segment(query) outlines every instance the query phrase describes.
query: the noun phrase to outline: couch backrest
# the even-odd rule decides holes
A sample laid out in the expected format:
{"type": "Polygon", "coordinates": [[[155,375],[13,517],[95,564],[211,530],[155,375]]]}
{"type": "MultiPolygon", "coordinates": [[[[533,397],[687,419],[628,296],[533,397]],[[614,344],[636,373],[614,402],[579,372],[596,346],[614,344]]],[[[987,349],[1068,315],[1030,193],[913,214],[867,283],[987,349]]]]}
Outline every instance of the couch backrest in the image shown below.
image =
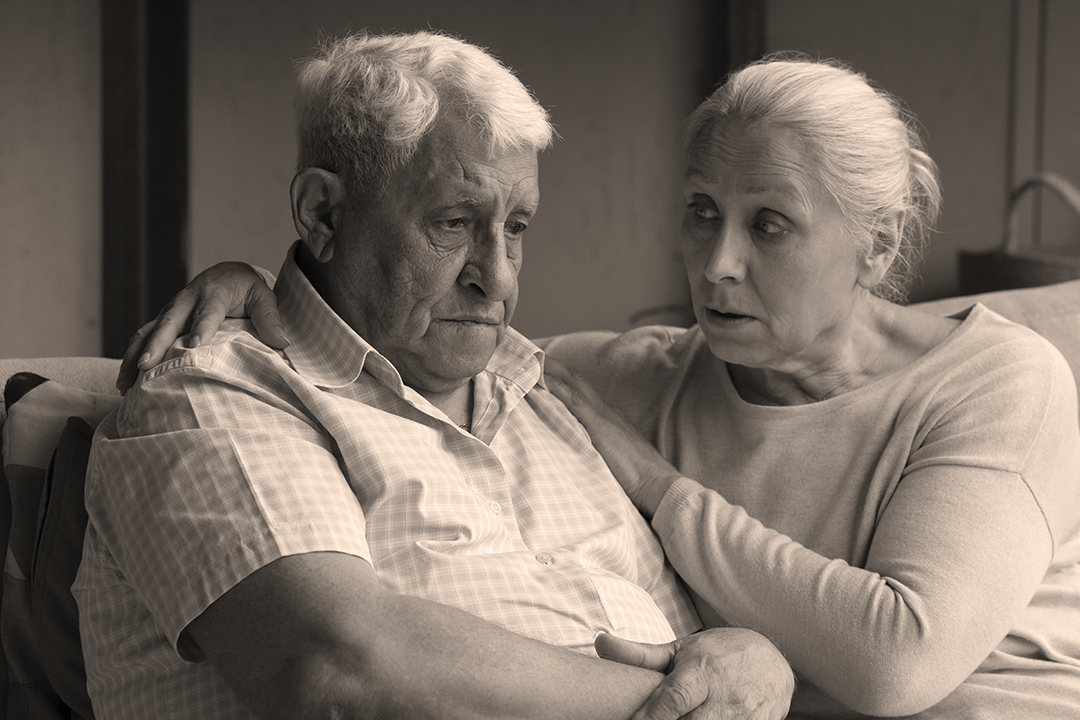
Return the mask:
{"type": "MultiPolygon", "coordinates": [[[[992,310],[1013,321],[1031,328],[1054,344],[1067,360],[1080,386],[1080,280],[1076,280],[1042,287],[1000,291],[962,297],[951,298],[918,304],[912,306],[925,311],[943,315],[962,310],[979,301],[992,310]]],[[[1080,403],[1080,387],[1078,388],[1078,403],[1080,403]]]]}
{"type": "MultiPolygon", "coordinates": [[[[923,311],[945,315],[964,309],[978,301],[1009,319],[1032,328],[1052,342],[1066,357],[1076,377],[1080,378],[1080,280],[1047,287],[997,292],[974,296],[952,298],[914,305],[923,311]]],[[[4,657],[0,657],[0,665],[7,661],[9,668],[0,667],[0,718],[5,709],[10,717],[36,716],[55,717],[34,712],[20,698],[20,689],[12,684],[41,685],[31,692],[55,693],[49,682],[59,686],[55,678],[67,678],[70,686],[71,671],[80,672],[82,667],[62,669],[66,674],[57,675],[56,669],[40,659],[44,652],[40,642],[34,642],[34,632],[11,635],[13,617],[21,613],[29,618],[30,584],[26,578],[5,577],[0,611],[5,615],[4,657]],[[38,667],[30,668],[32,677],[27,674],[27,659],[36,654],[38,667]],[[15,662],[23,664],[14,672],[24,674],[12,680],[11,660],[14,655],[15,662]],[[36,646],[28,649],[13,646],[20,643],[36,646]]],[[[0,384],[6,384],[8,377],[17,372],[32,372],[76,391],[60,394],[64,408],[75,408],[70,412],[96,423],[101,411],[115,405],[115,399],[105,398],[100,401],[79,394],[79,390],[117,396],[114,384],[120,361],[93,357],[61,357],[28,359],[0,359],[0,384]]],[[[85,468],[85,456],[89,448],[90,424],[85,424],[81,434],[73,435],[74,443],[61,443],[53,457],[53,470],[63,465],[60,458],[77,455],[72,450],[82,451],[70,464],[72,494],[81,498],[81,474],[85,468]]],[[[0,473],[0,545],[0,549],[14,534],[10,516],[12,493],[0,473]]],[[[21,496],[18,523],[21,534],[33,540],[36,501],[21,496]]],[[[26,475],[20,467],[20,477],[28,480],[23,485],[44,484],[37,494],[44,497],[46,504],[58,502],[50,499],[50,490],[36,475],[26,475]]],[[[82,533],[75,533],[76,537],[66,546],[59,540],[54,544],[56,548],[67,547],[65,551],[77,564],[77,545],[82,533]]],[[[57,425],[48,438],[38,438],[39,450],[53,448],[61,431],[57,425]]],[[[62,589],[54,595],[69,606],[60,609],[69,616],[72,612],[73,599],[62,589]]],[[[24,558],[18,563],[9,563],[13,572],[20,574],[20,566],[35,567],[37,561],[24,558]]],[[[52,581],[42,573],[38,573],[35,586],[52,581]]],[[[0,404],[0,430],[7,419],[4,407],[0,404]]],[[[15,554],[21,556],[30,554],[27,547],[15,547],[15,554]]],[[[56,533],[43,532],[43,526],[37,529],[37,537],[50,537],[56,533]]],[[[68,707],[79,708],[81,703],[77,699],[68,702],[68,707]]],[[[70,632],[76,636],[73,654],[77,654],[77,629],[70,632]]],[[[55,585],[70,585],[70,579],[66,578],[55,585]]],[[[44,466],[34,468],[44,478],[44,466]]],[[[12,454],[5,447],[5,464],[12,454]]],[[[32,600],[39,604],[39,593],[32,600]]],[[[70,422],[64,433],[73,429],[70,422]]],[[[58,477],[53,483],[63,485],[58,477]]],[[[47,389],[38,391],[40,398],[47,389]]],[[[22,487],[20,492],[34,488],[22,487]]],[[[60,697],[66,696],[61,688],[60,697]]],[[[62,409],[59,414],[67,417],[62,409]]]]}
{"type": "MultiPolygon", "coordinates": [[[[0,359],[0,388],[5,387],[8,377],[19,372],[31,372],[56,381],[64,385],[97,393],[118,394],[115,383],[121,360],[95,357],[76,357],[54,357],[23,359],[0,359]]],[[[6,415],[5,405],[0,403],[0,428],[2,428],[6,415]]]]}

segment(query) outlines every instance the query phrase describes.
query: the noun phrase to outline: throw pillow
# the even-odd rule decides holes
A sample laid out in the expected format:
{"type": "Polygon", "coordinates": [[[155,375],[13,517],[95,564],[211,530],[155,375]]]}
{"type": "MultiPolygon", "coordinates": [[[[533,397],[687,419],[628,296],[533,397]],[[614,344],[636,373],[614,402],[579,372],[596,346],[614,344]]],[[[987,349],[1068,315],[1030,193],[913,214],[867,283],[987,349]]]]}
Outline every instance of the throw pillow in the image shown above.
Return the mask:
{"type": "Polygon", "coordinates": [[[8,414],[3,430],[3,476],[11,502],[11,522],[8,537],[0,538],[7,550],[0,603],[3,649],[9,681],[6,711],[9,717],[67,718],[73,714],[92,718],[85,688],[85,673],[80,680],[75,673],[82,672],[81,646],[77,633],[77,617],[69,615],[75,603],[70,594],[70,580],[81,559],[81,540],[86,518],[70,520],[74,510],[82,510],[82,476],[85,472],[83,453],[91,429],[120,402],[119,396],[99,394],[67,387],[26,372],[11,377],[4,391],[8,414]],[[69,417],[81,418],[86,426],[76,424],[74,435],[68,433],[52,469],[48,493],[45,488],[50,464],[69,417]],[[40,645],[39,638],[50,637],[43,626],[55,624],[55,632],[76,632],[60,644],[40,645]],[[58,604],[56,599],[66,597],[72,600],[58,604]],[[44,574],[36,577],[35,567],[41,568],[44,574]]]}

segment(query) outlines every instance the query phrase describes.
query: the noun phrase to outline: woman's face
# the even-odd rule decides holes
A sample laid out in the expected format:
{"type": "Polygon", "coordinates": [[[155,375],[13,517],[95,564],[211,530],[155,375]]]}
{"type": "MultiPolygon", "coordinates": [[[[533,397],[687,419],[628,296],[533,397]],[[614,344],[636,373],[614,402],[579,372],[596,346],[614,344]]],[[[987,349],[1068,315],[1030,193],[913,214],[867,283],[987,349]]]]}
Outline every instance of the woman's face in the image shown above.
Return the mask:
{"type": "Polygon", "coordinates": [[[726,120],[705,131],[692,149],[690,164],[682,182],[686,205],[681,237],[696,317],[714,355],[729,363],[796,374],[823,365],[843,351],[857,302],[866,292],[858,285],[869,269],[847,232],[842,212],[833,197],[802,170],[814,161],[788,130],[761,124],[748,128],[741,121],[726,120]]]}

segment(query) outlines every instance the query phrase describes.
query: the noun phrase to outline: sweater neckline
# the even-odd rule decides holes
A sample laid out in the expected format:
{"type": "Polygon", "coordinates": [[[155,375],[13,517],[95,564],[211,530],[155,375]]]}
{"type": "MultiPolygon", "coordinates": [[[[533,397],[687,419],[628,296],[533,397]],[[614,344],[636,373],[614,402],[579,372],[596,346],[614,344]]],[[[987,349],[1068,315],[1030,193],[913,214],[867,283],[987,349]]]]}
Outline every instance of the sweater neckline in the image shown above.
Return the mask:
{"type": "Polygon", "coordinates": [[[752,403],[744,400],[735,387],[729,371],[729,364],[713,356],[702,335],[700,352],[708,353],[711,366],[720,377],[723,391],[735,405],[746,411],[773,413],[798,413],[810,415],[829,412],[855,402],[868,395],[876,395],[882,387],[894,385],[907,376],[918,373],[938,356],[960,341],[990,311],[979,302],[965,309],[947,316],[960,321],[958,325],[950,330],[943,339],[914,361],[901,368],[885,374],[857,388],[820,401],[797,405],[767,405],[752,403]]]}

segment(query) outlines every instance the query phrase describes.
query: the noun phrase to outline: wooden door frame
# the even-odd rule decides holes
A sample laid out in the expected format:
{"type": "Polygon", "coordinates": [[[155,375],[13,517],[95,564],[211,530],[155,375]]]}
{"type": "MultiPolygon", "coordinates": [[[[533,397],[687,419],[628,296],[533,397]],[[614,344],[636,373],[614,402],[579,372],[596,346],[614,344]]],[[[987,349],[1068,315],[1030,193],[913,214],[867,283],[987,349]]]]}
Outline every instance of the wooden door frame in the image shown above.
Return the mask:
{"type": "Polygon", "coordinates": [[[102,195],[103,264],[102,305],[102,352],[107,357],[121,357],[131,334],[157,312],[187,280],[188,156],[188,0],[102,0],[102,110],[103,114],[102,195]]]}

